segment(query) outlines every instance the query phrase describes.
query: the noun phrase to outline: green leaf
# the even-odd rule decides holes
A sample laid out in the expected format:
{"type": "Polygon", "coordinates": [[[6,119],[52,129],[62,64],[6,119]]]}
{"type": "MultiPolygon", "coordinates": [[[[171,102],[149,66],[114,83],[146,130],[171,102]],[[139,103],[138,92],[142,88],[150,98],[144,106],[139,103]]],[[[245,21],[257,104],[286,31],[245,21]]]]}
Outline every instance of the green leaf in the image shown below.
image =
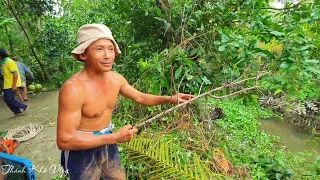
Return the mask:
{"type": "Polygon", "coordinates": [[[249,47],[251,49],[252,49],[256,46],[257,42],[257,40],[254,40],[250,42],[249,47]]]}
{"type": "Polygon", "coordinates": [[[123,147],[120,147],[118,149],[120,153],[123,149],[123,147]]]}
{"type": "Polygon", "coordinates": [[[157,70],[157,71],[161,73],[162,72],[162,68],[160,63],[159,63],[155,65],[157,70]]]}
{"type": "Polygon", "coordinates": [[[317,8],[313,9],[311,14],[314,20],[315,19],[320,19],[320,9],[315,9],[317,8]]]}
{"type": "Polygon", "coordinates": [[[223,45],[219,47],[218,50],[219,52],[220,50],[220,52],[225,50],[226,45],[223,45]]]}
{"type": "Polygon", "coordinates": [[[210,85],[211,83],[212,82],[208,79],[206,78],[208,77],[204,76],[200,78],[204,81],[204,82],[206,85],[210,85]]]}
{"type": "Polygon", "coordinates": [[[189,151],[187,152],[182,152],[181,147],[177,145],[172,143],[172,138],[169,143],[167,138],[156,138],[153,136],[148,135],[145,137],[139,137],[132,140],[130,142],[121,144],[128,151],[129,155],[129,163],[133,163],[135,166],[140,164],[144,166],[144,171],[139,172],[142,179],[200,179],[207,179],[207,177],[211,177],[218,180],[225,177],[212,171],[210,165],[207,163],[202,161],[196,154],[189,151]],[[174,156],[175,161],[171,160],[174,156]]]}
{"type": "Polygon", "coordinates": [[[270,34],[272,34],[276,36],[281,36],[286,35],[284,33],[276,31],[271,31],[270,34]]]}
{"type": "Polygon", "coordinates": [[[220,58],[219,54],[215,53],[213,53],[215,57],[215,60],[216,58],[217,62],[221,62],[221,58],[220,58]]]}
{"type": "Polygon", "coordinates": [[[157,7],[156,12],[159,17],[162,17],[163,15],[160,9],[158,8],[157,7]]]}
{"type": "Polygon", "coordinates": [[[311,60],[307,60],[304,62],[310,63],[314,63],[315,64],[319,63],[319,60],[313,59],[311,60]]]}
{"type": "Polygon", "coordinates": [[[281,180],[281,177],[284,175],[280,173],[276,173],[276,178],[277,180],[281,180]]]}
{"type": "Polygon", "coordinates": [[[197,51],[196,49],[192,49],[191,53],[190,51],[190,56],[192,56],[196,55],[197,51]]]}
{"type": "Polygon", "coordinates": [[[193,79],[194,77],[194,76],[187,74],[186,75],[186,79],[189,80],[193,79]]]}
{"type": "Polygon", "coordinates": [[[179,79],[181,75],[182,70],[182,66],[180,66],[175,72],[175,79],[179,79]]]}
{"type": "Polygon", "coordinates": [[[197,77],[195,79],[197,83],[201,84],[202,82],[202,81],[199,76],[195,76],[197,77]]]}
{"type": "Polygon", "coordinates": [[[308,67],[308,70],[315,74],[320,74],[320,69],[318,68],[312,67],[308,67]]]}
{"type": "Polygon", "coordinates": [[[274,94],[275,95],[276,95],[282,92],[282,89],[277,89],[274,94]]]}
{"type": "Polygon", "coordinates": [[[280,68],[284,68],[284,69],[289,67],[291,63],[290,63],[286,61],[285,61],[280,64],[280,68]]]}

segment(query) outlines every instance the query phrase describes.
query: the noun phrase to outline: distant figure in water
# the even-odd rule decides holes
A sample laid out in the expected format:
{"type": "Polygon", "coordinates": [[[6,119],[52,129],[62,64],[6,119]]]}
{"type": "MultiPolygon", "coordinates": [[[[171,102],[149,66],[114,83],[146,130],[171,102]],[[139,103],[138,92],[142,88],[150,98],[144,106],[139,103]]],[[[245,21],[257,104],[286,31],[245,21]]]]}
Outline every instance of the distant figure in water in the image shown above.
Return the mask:
{"type": "Polygon", "coordinates": [[[30,69],[24,64],[18,61],[19,60],[15,57],[11,58],[14,60],[17,65],[19,72],[21,80],[21,84],[23,89],[23,99],[21,94],[18,88],[17,92],[17,96],[18,95],[21,102],[27,101],[28,100],[27,93],[27,85],[26,83],[27,77],[29,81],[33,82],[34,80],[34,76],[30,69]]]}

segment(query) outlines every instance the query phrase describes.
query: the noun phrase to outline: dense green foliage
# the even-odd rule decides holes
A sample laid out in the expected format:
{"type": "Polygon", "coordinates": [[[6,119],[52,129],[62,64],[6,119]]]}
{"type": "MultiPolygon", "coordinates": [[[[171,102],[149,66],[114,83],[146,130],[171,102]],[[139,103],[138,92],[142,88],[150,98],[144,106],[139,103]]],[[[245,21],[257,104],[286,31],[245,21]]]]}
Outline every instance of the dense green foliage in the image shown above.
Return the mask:
{"type": "MultiPolygon", "coordinates": [[[[42,62],[58,87],[72,72],[77,71],[82,64],[73,60],[69,54],[76,45],[75,35],[78,28],[85,23],[104,23],[111,28],[117,41],[120,45],[123,53],[117,60],[115,69],[121,73],[133,83],[145,76],[151,77],[138,85],[143,89],[147,88],[154,93],[166,92],[179,89],[195,92],[207,90],[212,85],[218,85],[239,78],[244,72],[251,74],[263,69],[272,71],[273,75],[263,81],[263,91],[282,92],[293,94],[294,99],[318,98],[319,90],[319,62],[317,58],[319,54],[319,2],[305,2],[297,6],[280,11],[269,9],[268,1],[186,1],[156,1],[139,1],[135,2],[110,0],[93,2],[89,1],[60,1],[59,5],[52,2],[35,0],[34,2],[11,2],[29,34],[42,62]],[[266,48],[258,45],[262,43],[270,43],[270,39],[281,44],[277,54],[272,51],[272,47],[266,48]],[[161,82],[150,89],[146,86],[152,82],[161,82]],[[61,73],[66,74],[64,78],[60,77],[61,73]],[[22,11],[28,7],[28,11],[22,11]]],[[[23,33],[17,33],[21,29],[11,16],[7,8],[3,7],[4,11],[1,20],[2,33],[0,45],[8,49],[12,56],[18,56],[36,72],[38,81],[43,81],[41,69],[34,59],[29,49],[23,33]]]]}
{"type": "MultiPolygon", "coordinates": [[[[194,166],[192,159],[195,153],[204,161],[203,165],[210,168],[206,173],[217,172],[233,178],[246,178],[251,177],[254,179],[317,179],[319,175],[319,168],[318,164],[320,159],[313,161],[309,161],[311,154],[300,153],[299,155],[288,152],[279,142],[278,137],[272,136],[260,131],[259,127],[259,123],[256,119],[270,118],[273,114],[271,111],[266,111],[262,110],[257,103],[245,103],[242,98],[225,101],[202,100],[183,109],[175,111],[172,115],[164,118],[142,135],[140,140],[146,137],[152,139],[155,145],[151,148],[147,147],[138,141],[131,143],[131,148],[125,149],[121,149],[123,153],[123,161],[127,171],[129,179],[148,177],[148,173],[156,170],[148,167],[159,166],[163,167],[168,164],[166,159],[156,158],[167,151],[171,154],[172,143],[179,147],[173,148],[176,155],[172,157],[179,158],[188,157],[178,163],[171,166],[169,170],[163,169],[161,172],[168,176],[172,175],[174,169],[177,174],[179,171],[179,167],[183,167],[187,161],[190,166],[194,166]],[[203,121],[209,116],[205,116],[215,107],[219,107],[223,109],[225,115],[223,119],[214,121],[210,128],[209,122],[203,121]],[[225,156],[232,162],[232,166],[227,166],[228,172],[224,171],[220,164],[224,159],[216,159],[222,154],[218,151],[223,151],[225,156]],[[156,147],[162,144],[168,148],[159,150],[156,147]],[[189,120],[191,113],[193,116],[189,120]]],[[[114,121],[118,124],[123,125],[145,119],[142,114],[137,114],[132,118],[132,111],[120,112],[116,111],[114,121]]],[[[129,109],[135,109],[135,112],[139,112],[140,106],[134,105],[134,103],[121,103],[129,109]]],[[[193,173],[198,173],[191,168],[189,170],[193,173]]],[[[119,109],[126,108],[121,106],[119,109]]]]}
{"type": "MultiPolygon", "coordinates": [[[[0,28],[0,47],[6,48],[11,56],[15,56],[30,67],[35,74],[37,82],[42,83],[59,88],[70,76],[82,68],[84,64],[74,60],[71,56],[71,51],[76,45],[76,31],[82,25],[88,23],[103,23],[110,27],[122,51],[114,65],[114,70],[120,73],[139,90],[157,95],[181,92],[191,93],[196,95],[235,80],[250,77],[261,71],[270,71],[269,75],[260,81],[258,90],[239,97],[231,101],[216,102],[212,101],[197,103],[191,107],[176,112],[171,116],[165,117],[158,125],[153,125],[147,133],[166,132],[169,126],[185,115],[191,116],[191,122],[200,132],[205,131],[207,137],[213,137],[213,142],[208,142],[205,152],[199,152],[195,148],[180,152],[187,154],[191,151],[198,154],[202,161],[214,159],[213,148],[220,148],[235,167],[247,167],[250,176],[256,179],[283,179],[292,177],[316,179],[319,174],[319,160],[314,164],[303,161],[305,157],[295,156],[274,145],[274,138],[258,131],[256,118],[262,118],[272,115],[261,110],[257,103],[259,96],[284,96],[289,103],[310,101],[319,102],[320,68],[320,0],[301,1],[298,5],[287,4],[281,11],[271,8],[268,0],[257,0],[253,1],[235,0],[228,1],[224,0],[159,0],[155,1],[145,0],[130,1],[116,0],[99,0],[95,1],[79,0],[46,1],[38,0],[4,0],[10,3],[30,38],[31,45],[27,40],[26,35],[8,7],[8,3],[1,3],[0,28]],[[208,129],[207,124],[202,122],[200,109],[213,108],[218,104],[227,115],[218,121],[212,129],[208,129]],[[47,80],[44,71],[49,75],[51,80],[47,80]],[[32,46],[35,50],[36,54],[31,51],[32,46]]],[[[167,108],[167,105],[146,108],[121,98],[114,118],[118,126],[140,122],[148,117],[167,108]]],[[[201,134],[189,133],[189,129],[178,132],[174,130],[167,134],[178,140],[175,144],[183,146],[190,144],[201,149],[201,134]]],[[[139,164],[130,164],[128,157],[122,154],[130,178],[142,178],[138,175],[144,168],[139,164]]],[[[240,173],[228,175],[237,178],[240,173]]],[[[226,95],[233,89],[221,92],[226,95]]],[[[249,83],[242,86],[253,85],[249,83]]]]}

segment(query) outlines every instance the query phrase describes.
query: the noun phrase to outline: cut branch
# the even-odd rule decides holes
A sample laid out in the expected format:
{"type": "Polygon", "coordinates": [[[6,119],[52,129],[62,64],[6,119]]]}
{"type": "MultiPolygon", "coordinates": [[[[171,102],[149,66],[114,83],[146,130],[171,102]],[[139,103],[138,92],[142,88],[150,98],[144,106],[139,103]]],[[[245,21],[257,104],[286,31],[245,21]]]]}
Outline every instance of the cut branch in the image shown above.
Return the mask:
{"type": "Polygon", "coordinates": [[[248,91],[258,88],[258,86],[254,86],[249,88],[243,89],[238,91],[227,95],[221,96],[216,96],[209,94],[208,95],[213,98],[216,99],[222,99],[234,96],[248,91]]]}
{"type": "Polygon", "coordinates": [[[218,99],[226,98],[229,97],[248,91],[254,89],[258,87],[257,84],[255,86],[245,89],[239,91],[228,95],[219,97],[217,98],[217,96],[212,96],[211,94],[214,92],[220,91],[228,87],[233,87],[241,84],[246,81],[253,80],[257,80],[261,78],[263,76],[269,73],[267,72],[265,73],[259,74],[255,77],[250,78],[242,80],[236,82],[232,82],[228,84],[226,84],[222,86],[211,90],[207,92],[193,98],[183,103],[177,105],[164,111],[149,119],[135,126],[136,128],[140,130],[144,127],[145,127],[149,124],[150,124],[154,121],[170,113],[175,110],[188,104],[203,97],[208,95],[214,98],[218,99]]]}

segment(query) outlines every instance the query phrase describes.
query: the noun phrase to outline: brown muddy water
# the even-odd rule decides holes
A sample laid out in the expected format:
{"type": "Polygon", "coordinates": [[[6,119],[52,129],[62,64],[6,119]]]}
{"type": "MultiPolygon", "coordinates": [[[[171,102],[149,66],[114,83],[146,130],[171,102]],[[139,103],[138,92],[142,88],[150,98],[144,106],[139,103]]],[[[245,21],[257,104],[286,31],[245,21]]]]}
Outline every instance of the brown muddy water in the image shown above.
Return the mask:
{"type": "Polygon", "coordinates": [[[293,153],[306,152],[313,153],[314,158],[315,157],[320,156],[320,145],[315,146],[315,145],[309,142],[313,139],[311,138],[313,138],[311,133],[303,129],[289,123],[280,120],[275,118],[271,119],[263,120],[259,120],[260,124],[261,122],[260,129],[262,130],[266,133],[270,135],[272,135],[280,137],[280,142],[283,142],[283,145],[286,146],[287,150],[293,153]]]}

